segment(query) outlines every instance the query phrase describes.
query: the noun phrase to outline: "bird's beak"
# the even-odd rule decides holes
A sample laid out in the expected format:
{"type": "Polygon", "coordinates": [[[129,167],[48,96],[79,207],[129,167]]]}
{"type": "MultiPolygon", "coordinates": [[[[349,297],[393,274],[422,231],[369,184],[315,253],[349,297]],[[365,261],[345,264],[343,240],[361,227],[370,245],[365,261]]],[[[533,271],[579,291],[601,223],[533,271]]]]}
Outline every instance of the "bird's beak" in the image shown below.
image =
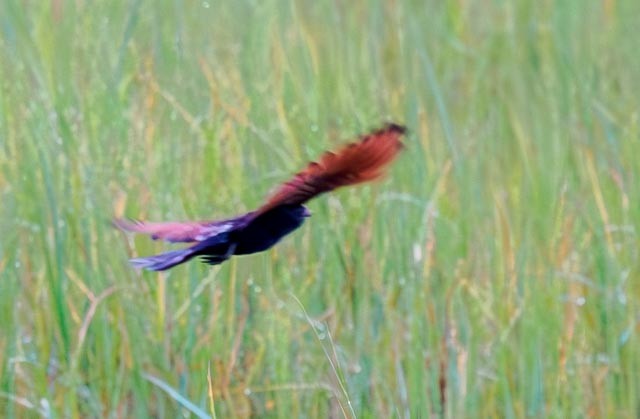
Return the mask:
{"type": "Polygon", "coordinates": [[[311,211],[307,208],[305,206],[303,214],[304,217],[310,217],[312,215],[311,211]]]}

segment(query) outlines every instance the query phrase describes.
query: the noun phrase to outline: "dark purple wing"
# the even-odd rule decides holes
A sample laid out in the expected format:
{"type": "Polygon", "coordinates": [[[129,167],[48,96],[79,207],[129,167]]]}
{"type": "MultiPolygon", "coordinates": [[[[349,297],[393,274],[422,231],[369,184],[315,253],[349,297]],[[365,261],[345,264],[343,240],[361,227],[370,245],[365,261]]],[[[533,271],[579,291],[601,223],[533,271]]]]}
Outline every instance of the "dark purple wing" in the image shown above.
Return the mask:
{"type": "Polygon", "coordinates": [[[395,124],[388,124],[381,129],[361,137],[360,141],[349,144],[335,152],[326,152],[319,161],[310,163],[306,168],[297,174],[290,180],[280,186],[266,203],[255,212],[254,216],[264,213],[280,205],[295,205],[303,203],[322,193],[330,191],[340,187],[357,184],[374,180],[382,176],[386,168],[394,159],[402,149],[403,145],[400,139],[406,131],[405,127],[395,124]]]}
{"type": "Polygon", "coordinates": [[[225,220],[215,221],[176,222],[148,222],[124,219],[114,219],[113,224],[120,229],[131,232],[150,235],[152,239],[157,240],[159,239],[170,242],[200,242],[243,226],[247,221],[247,214],[237,217],[225,220]]]}

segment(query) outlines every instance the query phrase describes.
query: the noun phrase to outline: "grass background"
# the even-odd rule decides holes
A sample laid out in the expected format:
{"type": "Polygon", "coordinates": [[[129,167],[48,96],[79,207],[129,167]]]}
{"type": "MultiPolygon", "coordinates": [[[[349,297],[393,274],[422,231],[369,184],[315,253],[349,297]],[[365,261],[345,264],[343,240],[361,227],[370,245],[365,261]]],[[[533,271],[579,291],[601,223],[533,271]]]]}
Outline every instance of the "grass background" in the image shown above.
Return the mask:
{"type": "Polygon", "coordinates": [[[637,30],[640,2],[634,0],[494,1],[489,0],[304,2],[266,1],[1,1],[0,12],[0,416],[9,417],[355,417],[638,417],[640,410],[639,160],[640,60],[637,30]],[[122,235],[108,225],[114,213],[154,220],[222,217],[255,208],[271,188],[322,152],[388,120],[403,122],[411,128],[406,151],[383,183],[341,191],[310,203],[314,217],[270,252],[236,259],[213,270],[194,262],[161,274],[135,272],[126,258],[166,250],[171,246],[122,235]]]}

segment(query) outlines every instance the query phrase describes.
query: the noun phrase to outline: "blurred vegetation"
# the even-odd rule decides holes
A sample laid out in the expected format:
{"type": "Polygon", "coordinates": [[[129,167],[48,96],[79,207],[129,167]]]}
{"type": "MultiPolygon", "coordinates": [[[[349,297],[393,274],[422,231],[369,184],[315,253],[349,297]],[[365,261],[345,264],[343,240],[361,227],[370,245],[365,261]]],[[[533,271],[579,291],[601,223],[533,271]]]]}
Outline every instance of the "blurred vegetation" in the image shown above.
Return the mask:
{"type": "Polygon", "coordinates": [[[635,0],[495,1],[490,0],[305,2],[296,1],[6,1],[0,2],[0,361],[0,414],[4,417],[282,417],[638,417],[640,413],[640,303],[638,229],[640,225],[639,46],[640,2],[635,0]],[[171,246],[117,233],[107,222],[115,214],[154,220],[217,218],[256,208],[269,190],[323,151],[391,119],[410,126],[407,149],[384,182],[342,191],[312,202],[313,218],[269,253],[236,258],[217,268],[191,263],[162,274],[136,272],[126,264],[129,257],[163,251],[171,246]]]}

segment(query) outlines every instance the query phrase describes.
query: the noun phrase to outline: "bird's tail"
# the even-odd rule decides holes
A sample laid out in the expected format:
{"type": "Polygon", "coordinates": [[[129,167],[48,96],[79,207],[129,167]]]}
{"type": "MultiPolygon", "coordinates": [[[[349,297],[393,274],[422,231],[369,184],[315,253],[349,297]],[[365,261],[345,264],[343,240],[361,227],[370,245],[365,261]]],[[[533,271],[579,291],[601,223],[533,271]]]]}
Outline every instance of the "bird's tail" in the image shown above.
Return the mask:
{"type": "Polygon", "coordinates": [[[147,257],[130,259],[130,262],[134,267],[154,271],[161,271],[166,270],[174,266],[186,262],[198,254],[193,248],[187,248],[185,249],[175,250],[147,257]]]}

